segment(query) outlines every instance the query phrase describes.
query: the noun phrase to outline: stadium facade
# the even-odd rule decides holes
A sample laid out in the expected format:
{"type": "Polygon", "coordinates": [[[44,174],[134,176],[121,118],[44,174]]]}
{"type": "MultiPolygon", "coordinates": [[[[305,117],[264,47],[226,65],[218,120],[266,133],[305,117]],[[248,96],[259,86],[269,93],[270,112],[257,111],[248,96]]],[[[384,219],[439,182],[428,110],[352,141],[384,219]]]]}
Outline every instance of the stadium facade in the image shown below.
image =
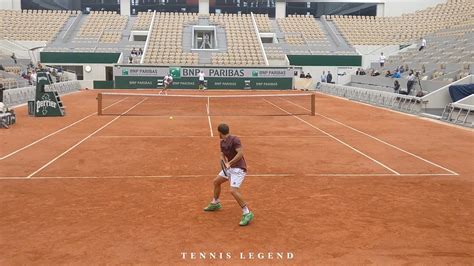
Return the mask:
{"type": "Polygon", "coordinates": [[[312,0],[308,1],[294,0],[218,0],[82,0],[78,1],[74,0],[3,0],[0,4],[0,9],[12,9],[17,10],[21,9],[72,10],[114,11],[119,12],[123,15],[134,15],[140,12],[151,10],[155,11],[164,12],[220,13],[250,14],[252,12],[256,14],[267,14],[271,17],[283,17],[286,15],[312,15],[315,17],[319,17],[323,15],[352,15],[375,16],[398,16],[404,13],[423,9],[447,1],[441,0],[427,0],[423,1],[415,0],[347,0],[342,1],[332,0],[312,0]]]}

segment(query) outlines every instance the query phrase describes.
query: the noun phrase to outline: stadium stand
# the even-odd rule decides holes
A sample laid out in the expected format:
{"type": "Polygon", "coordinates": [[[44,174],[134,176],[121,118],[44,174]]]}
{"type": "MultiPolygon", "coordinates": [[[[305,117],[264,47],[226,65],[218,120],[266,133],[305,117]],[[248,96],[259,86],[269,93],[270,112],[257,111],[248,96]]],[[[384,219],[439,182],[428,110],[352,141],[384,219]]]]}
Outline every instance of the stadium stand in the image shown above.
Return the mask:
{"type": "Polygon", "coordinates": [[[103,32],[103,33],[100,37],[99,42],[104,43],[116,43],[120,41],[122,36],[122,33],[119,31],[115,32],[103,32]]]}
{"type": "Polygon", "coordinates": [[[376,17],[362,16],[340,15],[330,15],[325,17],[328,21],[333,21],[350,45],[378,45],[401,44],[407,44],[415,42],[420,38],[432,33],[442,30],[461,23],[471,18],[474,11],[474,5],[472,0],[450,0],[445,4],[439,4],[435,7],[403,15],[399,17],[376,17]]]}
{"type": "Polygon", "coordinates": [[[56,11],[42,10],[25,10],[21,11],[11,10],[0,10],[0,39],[14,40],[19,41],[43,41],[52,42],[60,30],[65,24],[69,17],[73,14],[77,14],[76,11],[62,11],[54,10],[56,11]]]}
{"type": "Polygon", "coordinates": [[[393,71],[400,66],[420,71],[423,80],[436,80],[452,82],[463,78],[474,72],[474,18],[452,27],[427,36],[428,44],[426,48],[421,51],[415,48],[409,49],[394,56],[390,56],[386,62],[385,66],[379,71],[382,73],[388,70],[393,71]]]}
{"type": "Polygon", "coordinates": [[[277,19],[277,22],[282,32],[286,33],[285,38],[286,42],[290,44],[296,45],[313,44],[317,43],[326,42],[326,38],[325,34],[317,23],[313,16],[289,15],[288,17],[284,18],[277,19]]]}
{"type": "Polygon", "coordinates": [[[198,15],[194,13],[157,13],[154,22],[153,28],[150,36],[150,40],[148,50],[145,51],[144,63],[161,64],[170,64],[193,65],[198,64],[198,53],[191,53],[183,52],[183,45],[182,41],[183,35],[183,26],[198,22],[198,15]]]}
{"type": "Polygon", "coordinates": [[[271,22],[267,14],[254,14],[254,16],[259,32],[267,33],[272,32],[271,28],[271,22]]]}
{"type": "Polygon", "coordinates": [[[79,36],[75,39],[97,39],[103,43],[112,43],[117,42],[120,40],[122,32],[126,26],[128,21],[128,17],[120,15],[110,11],[92,11],[90,15],[88,16],[87,21],[80,29],[79,36]]]}
{"type": "Polygon", "coordinates": [[[277,46],[264,45],[267,57],[270,60],[284,60],[286,56],[282,48],[277,46]]]}
{"type": "Polygon", "coordinates": [[[225,65],[247,65],[251,66],[266,65],[262,49],[259,43],[259,37],[258,37],[254,27],[251,15],[245,14],[241,15],[229,14],[220,15],[210,14],[210,22],[225,28],[227,40],[227,51],[224,53],[214,53],[211,58],[212,64],[225,65]]]}
{"type": "Polygon", "coordinates": [[[153,17],[153,12],[139,12],[136,20],[132,28],[132,30],[149,30],[150,25],[153,17]]]}

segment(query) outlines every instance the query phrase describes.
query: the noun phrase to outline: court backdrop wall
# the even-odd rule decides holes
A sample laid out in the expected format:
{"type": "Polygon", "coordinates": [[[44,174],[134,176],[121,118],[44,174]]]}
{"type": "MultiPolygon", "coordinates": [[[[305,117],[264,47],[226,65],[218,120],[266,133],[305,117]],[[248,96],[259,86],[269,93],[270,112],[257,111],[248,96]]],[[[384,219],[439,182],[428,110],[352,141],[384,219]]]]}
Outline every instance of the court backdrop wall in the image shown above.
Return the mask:
{"type": "Polygon", "coordinates": [[[271,68],[269,67],[262,68],[256,67],[252,68],[232,67],[211,67],[189,66],[182,67],[176,66],[142,66],[116,65],[114,68],[114,88],[121,89],[131,89],[146,88],[153,89],[162,87],[162,81],[164,76],[170,73],[174,79],[172,88],[181,89],[194,89],[198,88],[198,75],[200,71],[204,71],[208,89],[260,89],[287,90],[293,88],[293,79],[295,70],[299,71],[302,68],[276,67],[271,68]]]}

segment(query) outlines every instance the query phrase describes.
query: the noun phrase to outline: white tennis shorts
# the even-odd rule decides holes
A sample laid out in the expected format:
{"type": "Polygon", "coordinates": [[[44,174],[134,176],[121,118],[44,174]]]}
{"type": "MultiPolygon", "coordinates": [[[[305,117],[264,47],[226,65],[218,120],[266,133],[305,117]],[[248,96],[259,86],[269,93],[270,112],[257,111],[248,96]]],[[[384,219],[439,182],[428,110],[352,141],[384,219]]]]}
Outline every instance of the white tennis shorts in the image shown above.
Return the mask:
{"type": "MultiPolygon", "coordinates": [[[[246,173],[243,169],[239,168],[231,168],[227,170],[228,175],[230,175],[230,186],[233,187],[239,188],[240,186],[243,182],[245,178],[246,174],[246,173]]],[[[229,177],[226,177],[223,171],[221,170],[219,174],[219,176],[229,179],[229,177]]]]}

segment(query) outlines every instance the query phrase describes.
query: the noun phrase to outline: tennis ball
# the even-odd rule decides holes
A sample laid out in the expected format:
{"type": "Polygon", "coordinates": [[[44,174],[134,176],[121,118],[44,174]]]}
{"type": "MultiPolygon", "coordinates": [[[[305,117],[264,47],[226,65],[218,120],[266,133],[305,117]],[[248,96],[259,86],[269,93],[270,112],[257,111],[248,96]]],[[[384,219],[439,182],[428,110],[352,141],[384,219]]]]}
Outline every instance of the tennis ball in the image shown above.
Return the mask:
{"type": "Polygon", "coordinates": [[[172,120],[173,118],[173,116],[171,116],[168,118],[172,120]]]}

